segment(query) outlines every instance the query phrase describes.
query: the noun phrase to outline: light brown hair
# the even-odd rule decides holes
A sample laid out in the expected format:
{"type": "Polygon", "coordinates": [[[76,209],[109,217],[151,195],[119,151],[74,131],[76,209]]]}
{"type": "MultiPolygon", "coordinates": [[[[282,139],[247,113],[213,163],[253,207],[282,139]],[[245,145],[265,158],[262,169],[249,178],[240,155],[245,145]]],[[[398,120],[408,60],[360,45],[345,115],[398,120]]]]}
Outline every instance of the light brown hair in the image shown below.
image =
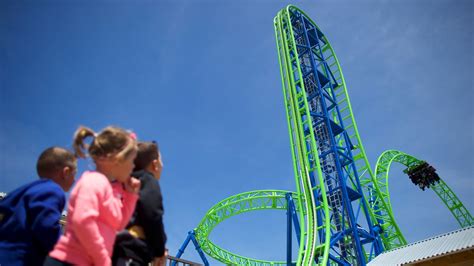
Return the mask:
{"type": "Polygon", "coordinates": [[[76,168],[76,158],[72,152],[63,148],[59,147],[50,147],[42,152],[38,159],[36,167],[37,171],[39,177],[44,178],[49,178],[53,175],[58,171],[63,169],[63,168],[68,166],[72,168],[76,168]]]}
{"type": "Polygon", "coordinates": [[[76,156],[80,158],[86,158],[86,150],[91,157],[95,160],[102,158],[107,158],[114,157],[120,160],[124,159],[136,149],[136,140],[132,138],[131,133],[123,129],[117,127],[111,126],[104,128],[100,133],[95,133],[92,129],[82,126],[81,126],[75,131],[73,146],[76,156]],[[92,140],[90,146],[83,141],[91,136],[92,140]]]}

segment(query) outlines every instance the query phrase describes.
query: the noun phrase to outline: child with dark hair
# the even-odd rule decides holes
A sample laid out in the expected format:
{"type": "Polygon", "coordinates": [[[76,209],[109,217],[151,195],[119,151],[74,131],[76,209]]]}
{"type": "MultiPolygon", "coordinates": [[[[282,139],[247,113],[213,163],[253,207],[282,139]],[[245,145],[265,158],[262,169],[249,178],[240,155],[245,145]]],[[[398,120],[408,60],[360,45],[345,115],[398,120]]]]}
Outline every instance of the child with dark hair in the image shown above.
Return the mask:
{"type": "Polygon", "coordinates": [[[98,133],[86,127],[79,127],[74,136],[74,148],[77,156],[82,158],[86,157],[86,152],[93,158],[97,170],[84,172],[71,193],[68,205],[68,213],[66,230],[50,253],[44,265],[90,265],[105,266],[110,265],[115,235],[126,226],[134,210],[140,187],[140,181],[130,176],[134,166],[133,163],[137,153],[136,136],[120,128],[114,127],[107,127],[98,133]],[[92,141],[90,145],[85,143],[85,139],[91,137],[92,141]]]}
{"type": "Polygon", "coordinates": [[[126,230],[118,234],[114,248],[113,265],[119,266],[128,265],[147,265],[151,262],[155,266],[166,264],[166,251],[165,247],[166,239],[162,217],[164,212],[163,207],[161,190],[158,181],[160,179],[163,166],[161,155],[158,149],[156,142],[139,142],[137,156],[134,162],[135,168],[132,175],[140,180],[142,184],[139,197],[134,214],[126,230]]]}
{"type": "Polygon", "coordinates": [[[68,191],[73,184],[77,168],[76,156],[68,150],[58,147],[51,147],[42,152],[37,162],[37,172],[40,179],[22,186],[11,192],[0,202],[0,265],[40,265],[56,243],[61,233],[60,220],[65,203],[64,191],[68,191]]]}

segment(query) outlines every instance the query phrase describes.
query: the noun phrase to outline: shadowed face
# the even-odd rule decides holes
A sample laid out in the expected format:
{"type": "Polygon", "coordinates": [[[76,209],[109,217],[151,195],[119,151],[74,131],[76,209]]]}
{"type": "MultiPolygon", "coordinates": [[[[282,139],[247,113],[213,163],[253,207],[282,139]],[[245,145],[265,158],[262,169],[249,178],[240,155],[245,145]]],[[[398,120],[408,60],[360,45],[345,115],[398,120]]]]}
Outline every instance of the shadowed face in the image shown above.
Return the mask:
{"type": "Polygon", "coordinates": [[[136,157],[137,153],[136,149],[133,151],[123,159],[114,159],[112,167],[112,174],[117,180],[118,181],[124,183],[130,178],[132,171],[134,168],[134,161],[136,157]]]}
{"type": "Polygon", "coordinates": [[[68,169],[69,170],[65,171],[64,178],[64,184],[63,188],[67,193],[75,182],[75,177],[77,173],[77,162],[74,162],[74,165],[71,167],[67,167],[68,169]]]}
{"type": "Polygon", "coordinates": [[[155,171],[153,173],[155,178],[158,180],[160,180],[163,167],[162,156],[160,151],[157,161],[156,159],[156,164],[155,171]]]}

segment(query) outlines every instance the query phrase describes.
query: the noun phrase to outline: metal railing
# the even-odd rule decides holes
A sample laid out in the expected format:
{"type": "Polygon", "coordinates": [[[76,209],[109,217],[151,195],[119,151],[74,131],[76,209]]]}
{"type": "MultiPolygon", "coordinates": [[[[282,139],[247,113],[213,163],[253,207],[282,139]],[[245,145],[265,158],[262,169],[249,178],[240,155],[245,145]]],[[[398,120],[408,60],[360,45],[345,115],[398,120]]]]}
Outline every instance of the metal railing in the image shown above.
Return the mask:
{"type": "Polygon", "coordinates": [[[204,264],[200,264],[195,262],[190,261],[175,257],[167,255],[167,265],[171,265],[182,266],[180,265],[187,266],[201,266],[204,264]]]}

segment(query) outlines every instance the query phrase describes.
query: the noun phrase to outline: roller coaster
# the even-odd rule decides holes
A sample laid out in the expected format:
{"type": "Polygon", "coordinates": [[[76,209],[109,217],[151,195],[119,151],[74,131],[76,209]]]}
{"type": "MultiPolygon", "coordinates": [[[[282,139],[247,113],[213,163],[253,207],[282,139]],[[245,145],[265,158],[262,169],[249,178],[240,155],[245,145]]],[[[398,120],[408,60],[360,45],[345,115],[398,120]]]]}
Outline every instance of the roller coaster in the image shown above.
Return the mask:
{"type": "Polygon", "coordinates": [[[193,242],[205,264],[209,265],[204,253],[221,262],[230,265],[365,265],[380,253],[408,244],[397,223],[392,210],[388,185],[389,172],[392,164],[397,163],[407,167],[404,171],[412,182],[422,190],[429,189],[434,191],[450,211],[461,227],[474,225],[474,219],[458,198],[428,163],[403,152],[394,150],[385,151],[379,156],[374,172],[369,163],[357,128],[343,74],[337,57],[327,38],[312,19],[297,7],[290,5],[280,11],[274,19],[274,25],[284,99],[296,187],[296,192],[277,190],[261,190],[242,193],[223,200],[212,207],[206,214],[197,227],[189,232],[176,257],[180,258],[189,243],[193,242]],[[209,238],[210,233],[219,223],[238,214],[265,209],[286,210],[288,215],[288,240],[287,261],[269,261],[250,258],[233,253],[214,244],[209,238]],[[299,246],[296,261],[292,259],[291,249],[292,229],[294,229],[299,246]]]}

